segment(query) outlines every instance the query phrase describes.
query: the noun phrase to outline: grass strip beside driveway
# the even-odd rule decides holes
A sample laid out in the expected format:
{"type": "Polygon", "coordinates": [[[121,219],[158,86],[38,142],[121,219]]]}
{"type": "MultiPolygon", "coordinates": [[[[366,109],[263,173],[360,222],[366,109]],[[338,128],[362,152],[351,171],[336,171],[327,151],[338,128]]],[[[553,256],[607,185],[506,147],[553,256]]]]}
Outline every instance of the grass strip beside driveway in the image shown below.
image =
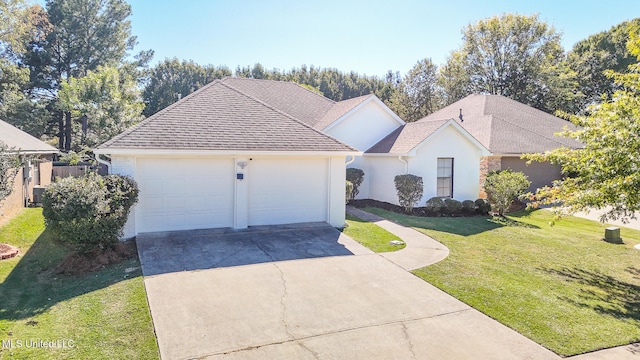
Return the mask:
{"type": "Polygon", "coordinates": [[[565,218],[552,227],[548,223],[553,216],[549,211],[543,210],[510,214],[509,221],[495,221],[488,217],[432,218],[413,217],[373,208],[365,208],[370,212],[407,226],[411,226],[446,245],[450,250],[450,256],[441,262],[415,271],[416,275],[562,356],[568,356],[640,341],[640,252],[632,247],[640,242],[640,231],[622,228],[623,245],[610,244],[601,240],[606,226],[597,222],[571,217],[565,218]]]}
{"type": "Polygon", "coordinates": [[[399,245],[394,245],[389,242],[393,240],[401,240],[395,235],[382,228],[375,224],[350,215],[347,215],[346,221],[348,225],[343,231],[344,234],[350,237],[371,250],[377,253],[384,252],[390,252],[402,249],[406,246],[405,244],[399,245]]]}
{"type": "Polygon", "coordinates": [[[116,265],[110,265],[99,271],[79,276],[55,275],[52,270],[66,255],[66,249],[53,242],[50,232],[45,229],[41,209],[32,208],[24,210],[15,218],[0,229],[0,243],[7,243],[19,247],[22,256],[0,262],[0,359],[158,359],[159,355],[148,305],[139,260],[130,259],[116,265]]]}

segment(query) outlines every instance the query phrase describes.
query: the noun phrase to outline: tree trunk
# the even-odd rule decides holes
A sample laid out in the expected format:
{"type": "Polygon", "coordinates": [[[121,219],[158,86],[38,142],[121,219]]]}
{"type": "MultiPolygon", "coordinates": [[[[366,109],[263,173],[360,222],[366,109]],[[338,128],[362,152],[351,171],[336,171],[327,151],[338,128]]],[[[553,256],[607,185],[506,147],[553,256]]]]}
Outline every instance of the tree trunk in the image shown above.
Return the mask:
{"type": "Polygon", "coordinates": [[[64,113],[65,117],[65,139],[64,150],[68,152],[71,148],[71,143],[72,123],[71,114],[70,112],[66,112],[64,113]]]}
{"type": "Polygon", "coordinates": [[[58,140],[59,138],[58,144],[58,148],[61,150],[65,149],[64,148],[64,113],[61,111],[56,111],[58,127],[58,140]]]}

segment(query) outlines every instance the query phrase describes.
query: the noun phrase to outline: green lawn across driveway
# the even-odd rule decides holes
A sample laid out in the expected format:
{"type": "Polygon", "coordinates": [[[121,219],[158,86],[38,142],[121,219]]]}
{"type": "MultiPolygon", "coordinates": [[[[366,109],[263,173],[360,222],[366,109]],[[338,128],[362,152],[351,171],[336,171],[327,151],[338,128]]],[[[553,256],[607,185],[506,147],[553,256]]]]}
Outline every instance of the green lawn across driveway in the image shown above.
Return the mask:
{"type": "Polygon", "coordinates": [[[343,231],[343,233],[376,253],[396,251],[402,249],[407,245],[404,244],[400,245],[396,245],[389,243],[393,240],[400,240],[397,236],[393,234],[373,223],[363,220],[351,215],[347,215],[346,220],[347,226],[343,231]]]}
{"type": "Polygon", "coordinates": [[[97,272],[79,276],[56,275],[51,271],[65,256],[66,250],[52,241],[50,233],[45,229],[41,209],[28,208],[0,229],[0,243],[8,243],[20,248],[21,257],[0,261],[0,359],[159,359],[159,354],[138,259],[131,259],[119,264],[109,266],[97,272]]]}
{"type": "Polygon", "coordinates": [[[621,234],[625,245],[610,244],[601,240],[606,226],[594,221],[571,217],[564,218],[553,226],[548,225],[553,215],[547,210],[509,214],[509,221],[498,221],[485,217],[457,218],[427,218],[408,216],[373,208],[365,210],[404,225],[413,227],[446,245],[451,251],[448,258],[436,264],[413,271],[416,275],[562,356],[567,356],[640,341],[640,251],[632,247],[640,242],[640,231],[623,228],[621,234]]]}

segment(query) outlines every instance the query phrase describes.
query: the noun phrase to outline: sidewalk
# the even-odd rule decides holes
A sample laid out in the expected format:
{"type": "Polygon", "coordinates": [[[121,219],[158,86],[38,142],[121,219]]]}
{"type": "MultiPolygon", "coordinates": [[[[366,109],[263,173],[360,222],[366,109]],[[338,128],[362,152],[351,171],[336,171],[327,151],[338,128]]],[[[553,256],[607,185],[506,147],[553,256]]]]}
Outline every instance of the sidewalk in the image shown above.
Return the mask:
{"type": "Polygon", "coordinates": [[[363,220],[371,222],[392,233],[405,242],[406,247],[400,250],[391,252],[379,253],[379,255],[408,271],[414,270],[440,261],[446,258],[449,254],[449,249],[442,244],[422,233],[416,230],[397,224],[378,216],[347,205],[347,214],[357,217],[363,220]]]}
{"type": "Polygon", "coordinates": [[[585,354],[569,357],[564,359],[573,360],[607,360],[611,359],[620,360],[636,360],[640,359],[640,343],[633,344],[607,349],[585,354]]]}
{"type": "MultiPolygon", "coordinates": [[[[636,214],[637,219],[629,219],[627,223],[625,223],[619,220],[610,220],[605,224],[629,228],[633,229],[640,230],[640,214],[636,214]]],[[[573,216],[600,222],[600,216],[605,210],[593,210],[588,213],[586,212],[580,212],[573,214],[573,216]]]]}

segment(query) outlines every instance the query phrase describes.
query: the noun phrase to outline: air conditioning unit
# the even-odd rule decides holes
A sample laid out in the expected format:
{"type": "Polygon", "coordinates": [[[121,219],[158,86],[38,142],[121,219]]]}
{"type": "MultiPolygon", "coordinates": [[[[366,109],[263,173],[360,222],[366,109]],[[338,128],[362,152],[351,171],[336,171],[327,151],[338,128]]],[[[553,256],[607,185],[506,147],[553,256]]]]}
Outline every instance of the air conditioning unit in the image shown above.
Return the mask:
{"type": "Polygon", "coordinates": [[[42,202],[42,196],[44,192],[46,189],[46,187],[40,186],[34,186],[33,191],[33,200],[32,198],[33,203],[37,204],[41,204],[42,202]]]}

